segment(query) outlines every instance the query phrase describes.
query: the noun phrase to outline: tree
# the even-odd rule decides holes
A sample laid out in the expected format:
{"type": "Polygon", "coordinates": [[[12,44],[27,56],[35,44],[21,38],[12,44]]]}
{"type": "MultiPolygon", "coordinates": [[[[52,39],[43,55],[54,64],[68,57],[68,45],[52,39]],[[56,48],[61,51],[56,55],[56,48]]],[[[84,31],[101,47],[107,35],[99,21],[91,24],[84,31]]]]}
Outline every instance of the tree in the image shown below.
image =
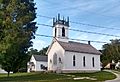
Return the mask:
{"type": "Polygon", "coordinates": [[[39,54],[44,55],[46,55],[46,53],[48,49],[49,46],[46,47],[39,51],[39,54]]]}
{"type": "Polygon", "coordinates": [[[31,55],[29,56],[34,55],[46,55],[46,54],[48,47],[48,46],[44,48],[43,48],[39,51],[36,49],[31,48],[29,52],[28,50],[28,55],[31,55]]]}
{"type": "Polygon", "coordinates": [[[26,60],[27,56],[27,52],[29,47],[32,46],[32,41],[30,40],[35,38],[35,36],[34,35],[37,29],[36,24],[36,22],[33,22],[36,17],[36,13],[35,12],[36,8],[34,7],[35,5],[32,1],[34,0],[28,1],[30,0],[0,0],[0,4],[4,5],[0,9],[0,62],[1,60],[0,64],[2,65],[2,68],[8,72],[8,76],[10,71],[17,72],[19,68],[23,67],[23,66],[25,62],[23,61],[26,60]]]}
{"type": "Polygon", "coordinates": [[[120,60],[120,39],[117,39],[113,40],[109,40],[112,42],[108,44],[104,44],[103,47],[102,51],[103,55],[101,56],[101,60],[103,63],[105,65],[113,60],[116,62],[119,60],[120,60]]]}
{"type": "Polygon", "coordinates": [[[37,49],[35,49],[31,48],[28,52],[28,55],[31,55],[29,56],[34,55],[39,55],[39,53],[37,49]]]}

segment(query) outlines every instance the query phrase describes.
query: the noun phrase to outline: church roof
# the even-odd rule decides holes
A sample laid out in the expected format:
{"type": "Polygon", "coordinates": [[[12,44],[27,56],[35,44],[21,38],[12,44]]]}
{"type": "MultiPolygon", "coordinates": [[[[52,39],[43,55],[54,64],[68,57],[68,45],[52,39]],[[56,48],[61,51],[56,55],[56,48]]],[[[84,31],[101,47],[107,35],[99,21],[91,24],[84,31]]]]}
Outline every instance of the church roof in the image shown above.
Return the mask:
{"type": "Polygon", "coordinates": [[[58,41],[59,44],[67,51],[75,52],[84,53],[92,54],[101,55],[101,52],[96,49],[92,46],[88,44],[86,44],[75,42],[70,41],[68,42],[64,42],[58,41]]]}
{"type": "Polygon", "coordinates": [[[48,57],[47,56],[39,55],[33,55],[36,61],[42,61],[47,62],[48,61],[48,57]]]}

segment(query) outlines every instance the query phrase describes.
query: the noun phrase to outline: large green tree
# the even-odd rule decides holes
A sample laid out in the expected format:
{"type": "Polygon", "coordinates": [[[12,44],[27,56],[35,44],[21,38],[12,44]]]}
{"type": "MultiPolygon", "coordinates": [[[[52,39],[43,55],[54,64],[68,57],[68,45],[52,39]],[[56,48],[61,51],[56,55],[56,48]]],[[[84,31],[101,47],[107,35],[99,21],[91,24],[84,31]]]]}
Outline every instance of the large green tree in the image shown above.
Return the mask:
{"type": "Polygon", "coordinates": [[[2,7],[0,9],[0,62],[1,60],[0,64],[1,64],[3,69],[5,69],[8,73],[8,75],[10,71],[17,72],[18,70],[19,69],[25,65],[25,61],[27,57],[26,52],[27,52],[29,47],[32,46],[32,41],[30,40],[35,38],[35,36],[34,35],[37,29],[36,24],[36,22],[33,22],[36,17],[36,13],[35,12],[36,8],[34,7],[35,5],[35,3],[33,3],[33,0],[0,0],[0,5],[2,5],[2,7]]]}
{"type": "Polygon", "coordinates": [[[120,39],[114,39],[116,40],[111,40],[110,39],[111,43],[105,44],[103,46],[103,50],[101,50],[103,54],[101,57],[101,59],[104,65],[105,65],[113,60],[116,62],[119,60],[120,60],[120,39]]]}
{"type": "Polygon", "coordinates": [[[48,49],[49,46],[48,46],[44,48],[43,48],[39,51],[36,49],[31,48],[27,53],[29,56],[34,55],[46,55],[46,53],[48,49]]]}

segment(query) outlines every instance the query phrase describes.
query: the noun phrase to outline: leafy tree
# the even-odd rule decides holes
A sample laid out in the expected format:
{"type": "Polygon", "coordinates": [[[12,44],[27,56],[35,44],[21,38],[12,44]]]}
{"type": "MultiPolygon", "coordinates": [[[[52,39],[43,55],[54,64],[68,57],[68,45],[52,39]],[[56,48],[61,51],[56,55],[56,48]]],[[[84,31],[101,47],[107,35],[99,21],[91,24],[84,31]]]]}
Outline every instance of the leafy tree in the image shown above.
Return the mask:
{"type": "Polygon", "coordinates": [[[27,52],[29,47],[32,46],[32,41],[30,40],[35,38],[34,33],[36,32],[37,28],[35,25],[36,25],[36,22],[33,22],[36,17],[35,9],[37,8],[33,7],[36,5],[32,2],[34,0],[28,1],[30,0],[0,0],[0,6],[1,4],[3,5],[0,9],[0,62],[1,60],[0,64],[2,65],[2,68],[8,72],[8,76],[10,71],[17,72],[19,68],[23,67],[24,64],[25,66],[25,61],[27,57],[26,52],[27,52]]]}
{"type": "Polygon", "coordinates": [[[116,62],[119,60],[120,60],[120,39],[117,39],[113,40],[109,40],[112,42],[108,44],[104,44],[103,47],[102,51],[103,55],[102,54],[101,59],[104,65],[105,65],[113,60],[116,62]]]}
{"type": "Polygon", "coordinates": [[[31,55],[29,56],[34,55],[46,55],[46,54],[48,47],[44,47],[46,48],[43,48],[39,51],[36,49],[31,48],[29,52],[28,50],[28,55],[31,55]]]}
{"type": "Polygon", "coordinates": [[[48,49],[49,45],[48,47],[46,47],[39,51],[39,54],[44,55],[46,55],[46,53],[48,49]]]}
{"type": "Polygon", "coordinates": [[[39,53],[37,49],[35,49],[31,48],[28,52],[28,55],[31,55],[29,56],[34,55],[39,55],[39,53]]]}

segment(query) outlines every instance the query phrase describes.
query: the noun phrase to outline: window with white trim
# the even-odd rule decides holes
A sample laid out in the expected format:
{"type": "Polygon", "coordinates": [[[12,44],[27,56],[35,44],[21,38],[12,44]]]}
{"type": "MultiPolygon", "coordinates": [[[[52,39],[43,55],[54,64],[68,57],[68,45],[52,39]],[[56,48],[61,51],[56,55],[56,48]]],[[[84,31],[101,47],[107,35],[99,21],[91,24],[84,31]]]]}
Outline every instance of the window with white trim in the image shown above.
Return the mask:
{"type": "Polygon", "coordinates": [[[75,61],[75,54],[73,57],[73,65],[74,67],[76,62],[75,61]]]}
{"type": "Polygon", "coordinates": [[[94,57],[92,57],[92,64],[94,68],[95,66],[94,57]]]}
{"type": "Polygon", "coordinates": [[[62,36],[65,37],[65,28],[63,26],[62,31],[62,36]]]}
{"type": "Polygon", "coordinates": [[[86,66],[85,57],[84,55],[83,60],[83,66],[85,67],[86,66]]]}
{"type": "Polygon", "coordinates": [[[55,38],[57,34],[57,28],[55,28],[55,38]]]}

